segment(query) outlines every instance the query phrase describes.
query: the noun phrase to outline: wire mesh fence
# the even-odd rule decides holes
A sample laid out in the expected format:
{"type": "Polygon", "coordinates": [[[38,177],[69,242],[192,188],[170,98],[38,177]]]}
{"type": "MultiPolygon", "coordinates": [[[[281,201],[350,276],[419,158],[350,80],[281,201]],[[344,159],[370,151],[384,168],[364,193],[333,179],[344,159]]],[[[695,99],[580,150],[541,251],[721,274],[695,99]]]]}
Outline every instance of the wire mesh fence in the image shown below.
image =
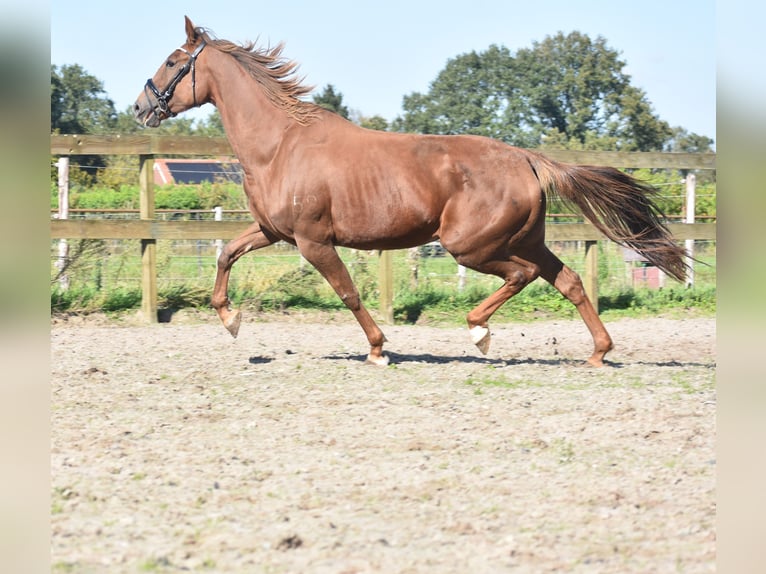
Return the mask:
{"type": "MultiPolygon", "coordinates": [[[[140,287],[142,273],[140,240],[70,240],[69,261],[66,273],[70,287],[86,287],[98,290],[140,287]]],[[[455,260],[435,243],[411,250],[396,250],[393,257],[394,289],[412,289],[428,285],[458,290],[474,287],[493,289],[500,285],[501,279],[466,269],[461,273],[455,260]]],[[[216,271],[218,241],[213,240],[157,240],[158,285],[210,284],[211,290],[216,271]]],[[[614,243],[603,241],[598,244],[598,273],[599,289],[604,292],[629,288],[651,288],[677,284],[614,243]]],[[[259,290],[266,289],[290,271],[307,265],[294,246],[281,242],[242,257],[234,266],[231,277],[232,287],[245,286],[259,290]]],[[[695,284],[710,286],[716,283],[716,241],[695,241],[695,284]]],[[[378,278],[378,252],[359,251],[339,247],[339,253],[354,275],[359,269],[372,278],[378,278]]],[[[549,248],[566,264],[581,276],[585,270],[585,242],[549,242],[549,248]]],[[[51,279],[54,283],[60,273],[58,241],[51,244],[51,279]]]]}

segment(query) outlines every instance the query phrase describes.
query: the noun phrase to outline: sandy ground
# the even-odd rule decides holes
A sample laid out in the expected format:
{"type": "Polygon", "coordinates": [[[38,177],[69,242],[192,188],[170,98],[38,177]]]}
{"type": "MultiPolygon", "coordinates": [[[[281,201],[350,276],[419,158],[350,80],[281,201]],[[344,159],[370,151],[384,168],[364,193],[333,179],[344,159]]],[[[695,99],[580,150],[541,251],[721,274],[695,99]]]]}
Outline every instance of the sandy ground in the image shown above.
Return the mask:
{"type": "Polygon", "coordinates": [[[344,315],[246,317],[236,341],[208,314],[185,316],[180,312],[171,323],[146,326],[104,319],[58,318],[51,321],[52,495],[52,563],[54,572],[438,573],[555,572],[715,572],[715,388],[716,336],[714,319],[619,320],[606,324],[617,346],[603,370],[582,366],[591,351],[590,337],[581,321],[494,324],[492,348],[484,357],[471,344],[467,329],[421,326],[385,327],[392,366],[376,367],[362,364],[368,349],[360,328],[344,315]]]}

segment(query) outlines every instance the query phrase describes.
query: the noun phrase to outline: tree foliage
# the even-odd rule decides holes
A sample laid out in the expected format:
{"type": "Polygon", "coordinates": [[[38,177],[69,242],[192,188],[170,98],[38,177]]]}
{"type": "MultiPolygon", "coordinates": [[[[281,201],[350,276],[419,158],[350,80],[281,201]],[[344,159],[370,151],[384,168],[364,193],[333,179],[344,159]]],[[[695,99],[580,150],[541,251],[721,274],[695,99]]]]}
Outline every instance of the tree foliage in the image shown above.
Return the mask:
{"type": "MultiPolygon", "coordinates": [[[[80,65],[51,66],[51,132],[76,134],[108,132],[116,123],[114,103],[107,96],[102,82],[92,75],[87,73],[80,65]]],[[[88,185],[95,181],[97,171],[105,166],[105,158],[95,155],[78,157],[78,165],[71,167],[69,176],[71,184],[88,185]]],[[[51,177],[56,177],[55,171],[51,177]]]]}
{"type": "Polygon", "coordinates": [[[389,127],[388,121],[380,115],[369,116],[360,116],[358,123],[361,127],[381,131],[387,131],[389,127]]]}
{"type": "Polygon", "coordinates": [[[51,65],[51,131],[62,133],[105,133],[116,124],[116,115],[113,101],[107,97],[101,81],[84,70],[79,64],[61,66],[61,68],[51,65]]]}
{"type": "Polygon", "coordinates": [[[328,110],[338,114],[346,119],[349,119],[349,108],[343,104],[343,96],[341,92],[336,92],[334,87],[332,84],[328,84],[320,94],[314,94],[313,99],[314,103],[328,110]]]}
{"type": "Polygon", "coordinates": [[[512,73],[509,65],[513,58],[507,48],[492,45],[483,53],[470,52],[449,60],[442,71],[432,83],[428,95],[415,92],[403,98],[404,115],[394,121],[394,130],[432,134],[454,134],[467,133],[486,136],[508,141],[521,143],[523,134],[520,126],[521,112],[512,73]]]}
{"type": "Polygon", "coordinates": [[[486,51],[465,53],[449,60],[425,94],[415,92],[403,98],[404,114],[395,120],[394,129],[401,131],[448,134],[468,133],[488,136],[524,147],[561,147],[577,149],[607,149],[629,151],[662,150],[671,140],[673,132],[668,124],[656,115],[644,91],[630,84],[630,77],[624,70],[626,64],[601,36],[593,40],[578,31],[566,34],[560,32],[513,54],[503,46],[491,45],[486,51]]]}

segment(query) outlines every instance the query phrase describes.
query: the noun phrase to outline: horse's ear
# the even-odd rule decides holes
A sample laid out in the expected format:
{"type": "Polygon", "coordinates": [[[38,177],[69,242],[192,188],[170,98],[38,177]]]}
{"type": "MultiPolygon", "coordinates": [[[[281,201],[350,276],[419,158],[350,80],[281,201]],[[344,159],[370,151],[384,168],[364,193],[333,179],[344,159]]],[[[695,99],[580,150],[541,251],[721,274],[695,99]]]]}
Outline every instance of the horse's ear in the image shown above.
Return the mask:
{"type": "Polygon", "coordinates": [[[195,44],[198,38],[198,34],[194,25],[187,15],[185,17],[185,25],[187,37],[187,43],[191,45],[195,44]]]}

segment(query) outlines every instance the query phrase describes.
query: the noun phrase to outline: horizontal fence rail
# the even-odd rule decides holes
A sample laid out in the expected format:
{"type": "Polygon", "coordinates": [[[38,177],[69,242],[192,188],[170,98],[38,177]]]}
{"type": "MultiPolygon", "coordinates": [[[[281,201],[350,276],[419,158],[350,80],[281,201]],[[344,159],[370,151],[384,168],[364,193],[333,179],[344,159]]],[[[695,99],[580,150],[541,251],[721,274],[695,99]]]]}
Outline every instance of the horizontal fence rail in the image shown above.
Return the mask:
{"type": "MultiPolygon", "coordinates": [[[[66,135],[52,134],[51,139],[51,154],[56,155],[151,155],[155,156],[174,155],[225,155],[233,156],[233,152],[227,139],[219,137],[135,135],[66,135]]],[[[546,149],[541,151],[547,156],[555,160],[569,163],[593,165],[605,165],[620,168],[648,168],[695,169],[716,170],[716,153],[656,152],[624,152],[546,149]]]]}
{"type": "MultiPolygon", "coordinates": [[[[192,136],[120,135],[68,135],[52,134],[51,139],[51,154],[59,156],[96,155],[138,155],[141,161],[140,174],[141,185],[139,219],[52,219],[50,225],[51,239],[96,239],[141,240],[142,266],[142,309],[148,322],[157,322],[157,309],[156,241],[161,240],[223,240],[235,238],[247,227],[248,222],[199,220],[171,221],[156,219],[154,205],[153,161],[155,157],[174,156],[229,156],[233,154],[228,139],[192,136]]],[[[611,166],[618,168],[634,168],[716,170],[716,153],[606,152],[571,150],[542,150],[549,158],[568,163],[611,166]]],[[[597,305],[598,300],[596,243],[606,239],[591,223],[561,223],[547,222],[545,239],[550,242],[569,241],[584,241],[586,246],[586,263],[583,280],[590,299],[597,305]]],[[[716,222],[701,223],[668,223],[668,228],[678,241],[708,240],[716,240],[716,222]]],[[[380,276],[381,310],[385,321],[393,322],[391,255],[384,251],[381,255],[380,276]]]]}

